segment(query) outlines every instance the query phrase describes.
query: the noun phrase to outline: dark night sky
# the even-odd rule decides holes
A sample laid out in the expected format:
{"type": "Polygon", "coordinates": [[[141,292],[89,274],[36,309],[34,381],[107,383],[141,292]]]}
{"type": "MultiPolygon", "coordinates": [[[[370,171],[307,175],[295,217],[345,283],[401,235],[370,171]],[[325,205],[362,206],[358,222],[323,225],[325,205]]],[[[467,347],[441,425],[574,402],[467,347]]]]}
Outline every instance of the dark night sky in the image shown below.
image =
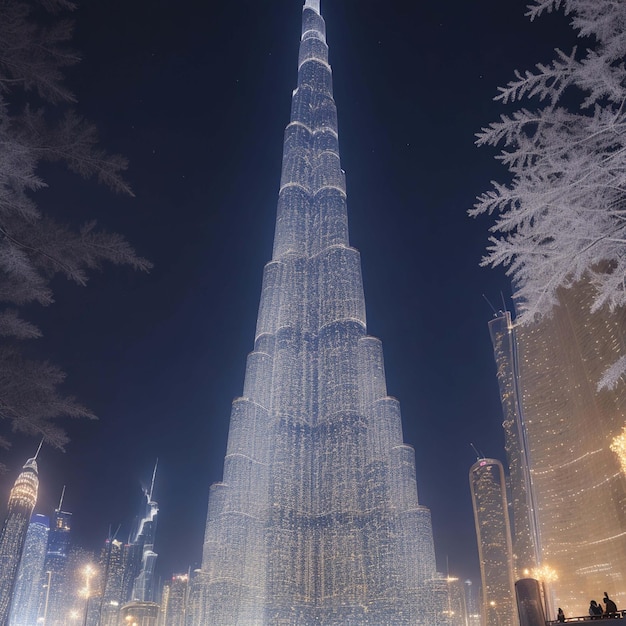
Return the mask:
{"type": "MultiPolygon", "coordinates": [[[[134,199],[121,197],[58,171],[50,172],[51,188],[39,194],[41,205],[72,223],[97,217],[102,226],[122,233],[156,265],[149,275],[111,267],[82,288],[58,282],[56,305],[34,314],[45,333],[37,348],[67,370],[66,392],[76,395],[101,417],[97,422],[65,422],[72,441],[64,453],[45,447],[40,458],[41,494],[37,512],[49,513],[66,483],[65,508],[73,512],[76,541],[96,550],[112,525],[127,533],[142,504],[140,486],[148,482],[156,456],[160,465],[155,495],[161,507],[157,546],[163,576],[199,563],[209,484],[221,479],[231,400],[241,393],[246,355],[252,346],[263,264],[270,258],[284,128],[288,121],[291,92],[295,85],[302,0],[202,2],[198,0],[86,0],[77,17],[76,45],[85,61],[68,75],[83,114],[99,125],[103,146],[129,156],[134,199]]],[[[389,392],[401,400],[406,441],[415,446],[421,502],[432,510],[439,569],[475,579],[478,568],[467,473],[475,458],[470,441],[487,455],[504,459],[500,404],[487,325],[492,313],[482,294],[497,303],[511,292],[503,273],[478,267],[490,220],[472,220],[465,214],[476,196],[504,173],[489,150],[474,148],[474,133],[504,110],[491,99],[514,71],[549,59],[554,46],[570,47],[573,37],[560,14],[529,23],[522,0],[403,2],[395,0],[322,0],[335,82],[343,166],[347,174],[352,245],[361,250],[370,333],[383,339],[389,392]]],[[[12,471],[0,478],[2,507],[19,467],[36,448],[36,441],[16,438],[13,450],[2,455],[12,471]]]]}

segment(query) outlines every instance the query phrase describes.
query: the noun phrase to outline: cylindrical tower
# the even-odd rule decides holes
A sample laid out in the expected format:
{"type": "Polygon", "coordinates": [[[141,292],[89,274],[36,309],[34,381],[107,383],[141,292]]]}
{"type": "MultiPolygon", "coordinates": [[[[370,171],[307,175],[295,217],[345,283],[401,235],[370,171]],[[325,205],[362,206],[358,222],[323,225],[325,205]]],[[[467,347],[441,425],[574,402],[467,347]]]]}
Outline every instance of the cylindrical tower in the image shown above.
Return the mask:
{"type": "Polygon", "coordinates": [[[0,626],[4,626],[8,623],[9,609],[17,572],[25,541],[29,523],[37,500],[38,486],[38,470],[35,456],[27,460],[10,493],[7,515],[0,536],[0,626]]]}

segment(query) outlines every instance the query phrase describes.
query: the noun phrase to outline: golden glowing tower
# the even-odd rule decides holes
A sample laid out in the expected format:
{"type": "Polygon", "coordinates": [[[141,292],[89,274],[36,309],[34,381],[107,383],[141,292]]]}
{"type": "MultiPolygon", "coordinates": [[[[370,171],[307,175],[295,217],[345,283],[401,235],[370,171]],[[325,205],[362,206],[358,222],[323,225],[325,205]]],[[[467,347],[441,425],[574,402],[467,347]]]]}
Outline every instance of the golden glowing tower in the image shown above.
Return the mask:
{"type": "Polygon", "coordinates": [[[480,564],[482,587],[482,611],[484,626],[518,626],[514,589],[513,553],[504,473],[502,463],[495,459],[480,458],[470,469],[469,475],[480,564]]]}
{"type": "Polygon", "coordinates": [[[10,493],[7,515],[0,536],[0,625],[4,626],[7,622],[12,593],[30,519],[37,500],[38,486],[38,470],[36,461],[37,455],[27,460],[10,493]]]}
{"type": "MultiPolygon", "coordinates": [[[[508,333],[514,347],[510,355],[513,387],[501,387],[505,424],[515,424],[516,445],[523,446],[521,457],[528,465],[527,470],[515,475],[525,483],[517,492],[530,494],[526,502],[529,517],[518,527],[525,531],[531,529],[538,559],[536,572],[546,585],[550,608],[562,607],[567,615],[585,615],[591,598],[599,599],[605,590],[622,608],[626,603],[626,385],[622,380],[613,391],[597,391],[597,385],[604,371],[615,361],[626,354],[626,310],[612,313],[605,309],[590,313],[593,291],[590,285],[581,283],[560,293],[560,303],[551,318],[527,327],[517,327],[513,324],[500,324],[496,334],[508,333]]],[[[494,347],[500,371],[504,341],[496,336],[494,347]]],[[[507,448],[512,441],[507,432],[507,448]]]]}

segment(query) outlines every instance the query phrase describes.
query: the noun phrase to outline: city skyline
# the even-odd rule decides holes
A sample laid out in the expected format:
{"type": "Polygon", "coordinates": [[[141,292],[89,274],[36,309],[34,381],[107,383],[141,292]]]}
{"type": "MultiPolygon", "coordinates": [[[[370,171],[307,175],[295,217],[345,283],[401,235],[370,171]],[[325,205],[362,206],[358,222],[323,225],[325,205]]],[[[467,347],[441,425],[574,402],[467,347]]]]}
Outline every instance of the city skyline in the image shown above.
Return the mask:
{"type": "MultiPolygon", "coordinates": [[[[152,276],[94,277],[93,287],[59,292],[58,303],[42,314],[46,334],[41,344],[68,369],[68,388],[101,415],[101,422],[66,423],[73,440],[66,455],[45,448],[41,462],[47,473],[40,512],[52,510],[64,483],[77,537],[99,546],[108,528],[134,516],[146,469],[154,459],[161,456],[164,483],[156,497],[163,509],[158,552],[166,571],[183,571],[201,543],[205,485],[220,478],[219,459],[224,455],[229,401],[238,394],[243,379],[242,358],[255,322],[240,311],[254,309],[260,276],[258,269],[267,258],[272,234],[261,224],[271,221],[280,164],[280,136],[289,113],[279,100],[286,100],[293,87],[293,45],[281,42],[298,21],[300,7],[281,1],[269,13],[244,2],[247,17],[239,21],[239,10],[221,7],[211,14],[190,12],[189,25],[168,5],[150,10],[113,6],[111,18],[92,6],[78,11],[77,46],[86,58],[72,78],[85,111],[102,125],[103,142],[131,156],[130,177],[139,200],[98,199],[104,224],[125,232],[157,264],[152,276]],[[222,138],[215,121],[233,129],[236,120],[240,132],[233,150],[221,156],[231,171],[252,172],[267,167],[267,178],[253,193],[242,190],[237,178],[226,176],[212,154],[222,138]],[[180,119],[188,109],[195,128],[184,132],[204,137],[200,145],[178,141],[180,119]],[[155,109],[156,95],[166,83],[173,92],[162,109],[155,109]],[[222,259],[235,259],[231,275],[212,273],[222,259]],[[165,6],[172,11],[172,31],[158,25],[165,6]],[[118,35],[120,50],[106,50],[111,29],[118,35]],[[210,333],[190,310],[210,315],[210,333]],[[212,310],[215,293],[229,304],[220,312],[212,310]],[[179,211],[193,226],[184,229],[173,218],[179,211]],[[172,511],[184,510],[185,531],[178,536],[180,520],[172,511]],[[77,320],[71,329],[65,320],[87,317],[92,330],[77,320]],[[259,103],[256,112],[242,102],[251,96],[259,103]],[[159,180],[170,177],[178,186],[164,189],[159,180]],[[244,260],[239,241],[252,241],[244,260]],[[207,216],[194,222],[189,207],[207,216]],[[192,462],[196,477],[181,468],[192,462]],[[211,82],[211,88],[200,92],[201,81],[211,82]],[[152,219],[155,203],[164,212],[152,219]],[[216,337],[229,344],[229,356],[216,337]],[[187,339],[182,338],[181,327],[191,331],[187,339]],[[107,299],[125,302],[119,309],[107,299]],[[156,231],[156,220],[169,226],[156,231]]],[[[338,87],[340,123],[352,206],[351,227],[355,245],[362,251],[372,332],[384,340],[390,392],[402,398],[407,441],[417,446],[422,500],[431,510],[442,563],[450,556],[451,570],[464,576],[476,576],[477,560],[465,476],[473,442],[490,456],[502,456],[501,418],[485,321],[490,316],[483,292],[496,301],[500,290],[508,290],[501,277],[476,267],[485,237],[485,222],[473,222],[463,212],[497,169],[490,157],[472,146],[472,134],[493,116],[490,99],[516,66],[531,65],[559,42],[551,40],[552,31],[544,25],[527,23],[522,8],[489,3],[470,14],[460,2],[451,15],[432,7],[420,15],[413,9],[400,19],[364,2],[357,14],[342,7],[328,6],[333,19],[332,61],[335,71],[347,76],[345,85],[338,87]],[[436,109],[463,90],[467,102],[461,116],[439,116],[436,109]],[[445,254],[429,247],[429,240],[446,240],[446,248],[457,248],[463,266],[453,269],[445,254]],[[426,365],[411,363],[403,354],[418,351],[425,354],[426,365]],[[445,394],[438,380],[451,376],[454,392],[445,394]],[[407,25],[419,23],[422,34],[416,42],[407,25]],[[437,466],[438,458],[452,457],[449,469],[437,466]],[[387,99],[396,102],[394,113],[384,113],[387,99]],[[489,32],[492,47],[477,47],[489,32]],[[444,187],[440,170],[451,168],[444,187]],[[486,52],[499,49],[497,63],[486,52]],[[466,46],[463,55],[455,55],[456,46],[466,46]],[[460,81],[451,91],[444,83],[460,81]]],[[[11,468],[20,465],[33,441],[16,440],[15,450],[4,458],[11,468]]],[[[93,197],[81,188],[78,199],[93,197]]],[[[58,201],[51,188],[48,202],[58,201]]]]}

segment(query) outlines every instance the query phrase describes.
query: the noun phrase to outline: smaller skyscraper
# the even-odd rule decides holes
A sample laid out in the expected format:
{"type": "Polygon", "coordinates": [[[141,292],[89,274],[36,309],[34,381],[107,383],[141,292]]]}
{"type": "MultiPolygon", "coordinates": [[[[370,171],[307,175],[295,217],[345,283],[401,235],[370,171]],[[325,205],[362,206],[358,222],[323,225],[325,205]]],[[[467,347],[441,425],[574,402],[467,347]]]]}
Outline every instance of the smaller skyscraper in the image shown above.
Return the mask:
{"type": "Polygon", "coordinates": [[[513,553],[503,466],[500,460],[481,458],[471,467],[469,475],[479,555],[482,584],[482,612],[485,626],[518,626],[517,610],[515,601],[513,563],[513,553]]]}
{"type": "Polygon", "coordinates": [[[99,566],[102,578],[102,589],[100,599],[100,626],[117,626],[120,608],[126,600],[123,592],[124,570],[125,563],[124,558],[125,552],[123,543],[113,538],[108,538],[102,551],[99,566]]]}
{"type": "Polygon", "coordinates": [[[72,513],[63,510],[63,502],[65,494],[64,486],[58,506],[55,510],[51,521],[45,561],[43,570],[44,574],[43,582],[44,587],[40,603],[39,617],[45,618],[45,626],[53,626],[65,624],[67,616],[67,607],[71,600],[69,596],[74,590],[69,589],[67,583],[67,567],[71,536],[71,523],[72,513]]]}
{"type": "Polygon", "coordinates": [[[49,533],[49,517],[34,513],[28,526],[24,547],[18,570],[12,598],[9,622],[10,626],[36,626],[37,620],[43,570],[49,533]]]}
{"type": "Polygon", "coordinates": [[[185,626],[187,602],[189,589],[189,576],[186,574],[179,574],[173,576],[169,584],[169,593],[164,626],[185,626]]]}
{"type": "Polygon", "coordinates": [[[23,549],[30,520],[37,500],[38,488],[38,469],[36,460],[40,449],[41,444],[35,456],[27,460],[10,493],[7,514],[0,536],[0,626],[6,626],[8,622],[10,604],[19,564],[23,549]]]}

